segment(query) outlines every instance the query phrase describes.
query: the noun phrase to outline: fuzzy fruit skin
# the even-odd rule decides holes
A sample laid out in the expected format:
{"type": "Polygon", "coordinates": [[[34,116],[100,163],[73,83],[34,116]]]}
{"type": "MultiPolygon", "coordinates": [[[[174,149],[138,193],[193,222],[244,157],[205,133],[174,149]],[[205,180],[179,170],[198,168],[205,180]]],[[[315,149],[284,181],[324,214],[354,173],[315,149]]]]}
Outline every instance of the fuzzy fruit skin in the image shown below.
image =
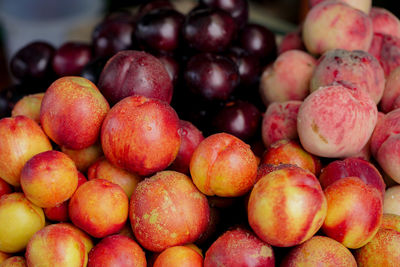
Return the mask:
{"type": "MultiPolygon", "coordinates": [[[[343,2],[353,7],[362,11],[366,14],[369,14],[372,8],[372,0],[341,0],[341,2],[343,2]]],[[[310,7],[314,7],[316,5],[322,2],[327,1],[325,0],[311,0],[309,1],[310,7]]]]}
{"type": "Polygon", "coordinates": [[[170,247],[165,250],[159,255],[157,257],[154,263],[153,267],[173,267],[177,266],[184,267],[203,267],[203,259],[201,255],[193,249],[185,246],[173,246],[175,247],[170,247]]]}
{"type": "Polygon", "coordinates": [[[376,105],[367,93],[362,89],[348,85],[333,84],[328,86],[322,87],[308,96],[300,107],[297,119],[297,128],[300,140],[303,147],[308,152],[317,156],[333,158],[345,157],[350,156],[361,151],[368,141],[371,136],[377,121],[378,112],[376,105]]]}
{"type": "Polygon", "coordinates": [[[140,182],[137,187],[131,198],[129,216],[132,228],[136,238],[143,247],[151,251],[160,252],[168,247],[193,242],[198,239],[208,226],[210,214],[209,207],[206,197],[197,190],[190,178],[183,174],[173,171],[162,171],[151,177],[140,182]]]}
{"type": "Polygon", "coordinates": [[[128,209],[129,201],[127,196],[120,186],[103,179],[95,179],[85,183],[78,188],[71,198],[69,204],[69,216],[74,225],[75,225],[86,232],[93,237],[100,238],[116,233],[122,229],[128,217],[128,209]]]}
{"type": "Polygon", "coordinates": [[[275,256],[272,247],[258,238],[251,232],[247,230],[239,228],[235,228],[224,233],[210,246],[205,255],[204,264],[205,267],[220,266],[226,266],[237,267],[241,266],[256,267],[258,266],[271,267],[275,266],[275,256]]]}
{"type": "Polygon", "coordinates": [[[285,257],[281,265],[283,267],[308,266],[316,266],[320,265],[328,267],[357,267],[356,261],[349,249],[348,249],[340,243],[330,238],[323,236],[315,236],[310,239],[302,244],[292,249],[285,257]]]}
{"type": "Polygon", "coordinates": [[[341,1],[325,1],[325,2],[315,6],[308,13],[304,21],[302,35],[304,43],[308,51],[313,54],[322,54],[329,50],[338,48],[348,50],[362,50],[367,51],[371,43],[373,35],[373,29],[371,20],[368,15],[361,11],[356,9],[341,1]]]}
{"type": "Polygon", "coordinates": [[[166,103],[156,99],[152,99],[141,96],[130,96],[122,100],[111,109],[104,120],[101,133],[101,141],[104,154],[109,161],[116,166],[144,176],[163,170],[173,162],[178,153],[181,141],[178,131],[179,129],[179,119],[174,109],[166,103]]]}
{"type": "Polygon", "coordinates": [[[390,11],[383,8],[377,7],[372,7],[370,11],[369,16],[372,20],[373,28],[374,33],[378,33],[389,34],[394,36],[398,38],[400,38],[400,20],[392,13],[390,11]]]}
{"type": "Polygon", "coordinates": [[[21,193],[10,193],[12,194],[3,195],[0,199],[0,251],[10,253],[19,252],[25,248],[33,234],[34,234],[45,226],[45,217],[42,209],[33,204],[21,193]],[[18,219],[10,220],[10,218],[20,218],[18,219]]]}
{"type": "Polygon", "coordinates": [[[369,267],[382,266],[393,267],[398,266],[400,259],[400,232],[390,229],[383,229],[381,228],[376,234],[372,240],[360,249],[356,250],[355,255],[356,260],[359,267],[369,267]]]}
{"type": "Polygon", "coordinates": [[[190,172],[194,183],[201,192],[209,196],[233,197],[243,195],[248,192],[255,182],[257,171],[257,161],[255,156],[248,145],[238,138],[226,133],[217,133],[208,137],[201,142],[194,152],[190,164],[190,172]]]}
{"type": "Polygon", "coordinates": [[[382,111],[383,112],[387,113],[399,107],[400,101],[400,67],[396,67],[396,68],[392,70],[386,80],[385,88],[383,94],[381,101],[379,104],[382,111]]]}
{"type": "Polygon", "coordinates": [[[289,166],[286,168],[280,169],[269,173],[264,176],[256,183],[251,192],[248,204],[248,220],[251,227],[258,237],[265,242],[273,246],[288,247],[300,244],[313,236],[320,228],[325,218],[327,210],[327,203],[320,185],[316,177],[312,173],[297,166],[289,166]]]}
{"type": "Polygon", "coordinates": [[[69,199],[76,190],[78,183],[78,172],[74,163],[66,154],[54,150],[40,153],[31,158],[23,167],[20,180],[22,189],[27,199],[36,205],[43,208],[53,207],[69,199]]]}
{"type": "Polygon", "coordinates": [[[40,112],[40,121],[44,131],[58,145],[77,150],[91,146],[97,141],[100,133],[101,125],[106,115],[110,108],[108,103],[96,86],[90,81],[84,78],[75,76],[66,76],[55,80],[46,91],[42,101],[40,112]]]}
{"type": "Polygon", "coordinates": [[[328,209],[326,218],[322,227],[323,232],[329,237],[334,239],[349,248],[355,249],[363,246],[371,240],[379,229],[381,223],[383,207],[381,193],[375,188],[365,183],[358,177],[347,177],[338,180],[326,188],[324,192],[328,203],[328,209]]]}
{"type": "Polygon", "coordinates": [[[49,267],[53,266],[68,267],[73,266],[82,267],[86,266],[88,257],[85,245],[81,237],[70,227],[63,224],[51,224],[36,233],[30,240],[27,246],[25,254],[28,266],[37,267],[49,267]]]}
{"type": "Polygon", "coordinates": [[[2,263],[1,264],[2,267],[25,267],[27,266],[25,258],[22,256],[14,256],[7,259],[2,263]]]}
{"type": "Polygon", "coordinates": [[[111,267],[115,266],[126,267],[133,266],[142,267],[146,267],[146,261],[145,254],[141,247],[133,240],[125,236],[119,235],[113,235],[107,237],[103,239],[91,250],[89,254],[88,267],[111,267]]]}
{"type": "Polygon", "coordinates": [[[387,189],[384,195],[383,206],[383,212],[386,214],[393,214],[400,215],[400,185],[394,185],[396,186],[392,186],[387,189]]]}
{"type": "Polygon", "coordinates": [[[371,54],[377,59],[378,59],[384,71],[386,77],[388,77],[395,68],[399,66],[400,60],[400,37],[393,36],[388,34],[380,33],[374,33],[373,36],[372,42],[370,47],[367,51],[371,54]]]}
{"type": "Polygon", "coordinates": [[[20,186],[20,177],[22,169],[25,164],[30,158],[39,153],[53,149],[50,142],[38,124],[34,121],[24,116],[18,116],[13,118],[5,118],[0,120],[0,177],[8,183],[14,186],[20,186]]]}
{"type": "Polygon", "coordinates": [[[380,228],[387,229],[392,229],[398,231],[396,232],[400,232],[400,215],[392,214],[383,214],[382,218],[382,222],[380,228]]]}

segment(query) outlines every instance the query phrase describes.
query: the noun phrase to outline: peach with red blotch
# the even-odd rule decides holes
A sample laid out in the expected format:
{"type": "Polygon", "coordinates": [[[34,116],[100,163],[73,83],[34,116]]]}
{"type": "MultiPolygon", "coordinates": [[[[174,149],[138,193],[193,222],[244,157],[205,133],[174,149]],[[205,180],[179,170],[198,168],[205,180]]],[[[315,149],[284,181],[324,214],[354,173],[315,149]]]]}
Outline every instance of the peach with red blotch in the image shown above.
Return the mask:
{"type": "Polygon", "coordinates": [[[106,115],[110,108],[106,100],[95,85],[90,81],[82,77],[68,76],[56,79],[46,91],[42,101],[40,112],[40,121],[44,131],[54,142],[61,146],[76,150],[85,148],[94,144],[98,139],[102,123],[106,115]]]}
{"type": "Polygon", "coordinates": [[[129,172],[123,169],[117,167],[113,165],[103,157],[90,166],[88,170],[88,180],[98,179],[98,178],[107,180],[111,182],[119,185],[124,191],[129,199],[134,191],[137,185],[142,179],[139,175],[129,172]]]}
{"type": "Polygon", "coordinates": [[[180,120],[180,127],[179,132],[181,139],[181,144],[179,149],[178,154],[173,163],[171,164],[170,169],[187,174],[189,172],[189,168],[191,157],[194,151],[200,143],[204,138],[204,137],[201,131],[189,121],[180,120]]]}
{"type": "Polygon", "coordinates": [[[323,189],[327,188],[330,185],[339,179],[351,176],[357,177],[366,183],[376,188],[381,193],[382,197],[385,193],[385,189],[386,185],[378,169],[371,163],[365,160],[357,158],[347,158],[343,160],[337,160],[330,163],[324,167],[319,177],[319,180],[323,189]]]}
{"type": "Polygon", "coordinates": [[[154,263],[153,267],[173,267],[177,266],[184,267],[203,267],[203,259],[201,255],[193,249],[185,246],[174,246],[166,249],[158,255],[154,263]]]}
{"type": "Polygon", "coordinates": [[[395,109],[388,113],[381,119],[378,122],[374,130],[373,134],[371,138],[371,152],[373,156],[377,161],[384,172],[392,178],[395,182],[400,182],[400,133],[399,135],[400,127],[400,109],[395,109]]]}
{"type": "Polygon", "coordinates": [[[74,162],[77,168],[80,172],[82,172],[86,173],[89,167],[97,161],[102,155],[103,157],[103,153],[100,142],[96,142],[96,143],[88,147],[79,150],[69,149],[64,146],[61,147],[61,151],[70,157],[74,162]]]}
{"type": "Polygon", "coordinates": [[[28,266],[41,266],[45,267],[56,266],[60,267],[75,266],[86,266],[88,255],[84,242],[80,236],[70,227],[63,224],[52,224],[45,227],[33,235],[28,244],[26,249],[25,256],[28,266]]]}
{"type": "Polygon", "coordinates": [[[34,234],[45,226],[45,219],[43,210],[32,203],[21,193],[13,193],[4,195],[0,199],[0,251],[9,253],[13,253],[21,251],[25,248],[33,234],[34,234]]]}
{"type": "Polygon", "coordinates": [[[280,267],[305,266],[315,266],[338,267],[357,267],[356,261],[349,249],[348,249],[340,243],[328,237],[322,236],[315,236],[310,239],[302,244],[290,250],[290,251],[285,257],[280,267]]]}
{"type": "Polygon", "coordinates": [[[17,102],[13,108],[11,113],[12,117],[20,116],[22,115],[30,118],[39,124],[40,122],[40,109],[44,93],[36,93],[38,94],[27,95],[22,98],[17,102]]]}
{"type": "Polygon", "coordinates": [[[371,8],[369,15],[372,21],[374,34],[375,33],[381,33],[396,36],[394,37],[400,38],[400,21],[393,13],[388,10],[384,8],[376,7],[375,6],[371,8]]]}
{"type": "Polygon", "coordinates": [[[383,210],[384,214],[395,214],[400,216],[400,185],[396,185],[387,189],[384,195],[383,210]]]}
{"type": "Polygon", "coordinates": [[[361,11],[352,7],[344,2],[338,1],[325,1],[313,7],[308,13],[304,21],[302,35],[304,43],[308,51],[313,54],[322,54],[327,51],[333,49],[358,50],[363,50],[367,51],[370,46],[373,36],[373,31],[372,22],[368,15],[361,11]]]}
{"type": "Polygon", "coordinates": [[[0,197],[5,194],[8,194],[13,192],[13,190],[9,184],[7,182],[0,178],[0,197]]]}
{"type": "Polygon", "coordinates": [[[337,157],[346,157],[359,152],[369,140],[377,121],[377,106],[368,94],[360,88],[337,84],[334,84],[329,86],[323,87],[309,95],[304,101],[299,110],[297,121],[297,128],[300,140],[303,147],[308,152],[317,156],[334,158],[337,157]]]}
{"type": "Polygon", "coordinates": [[[4,118],[0,120],[0,177],[13,186],[20,186],[20,177],[22,169],[25,164],[30,158],[39,153],[53,149],[52,148],[51,144],[47,137],[38,124],[31,119],[24,116],[19,116],[11,118],[4,118]]]}
{"type": "Polygon", "coordinates": [[[381,192],[374,187],[365,183],[359,177],[347,177],[338,180],[327,187],[324,192],[328,203],[328,209],[326,218],[322,227],[323,232],[329,237],[334,239],[349,248],[354,249],[360,248],[369,242],[374,236],[380,227],[383,207],[382,202],[381,192]]]}
{"type": "Polygon", "coordinates": [[[263,72],[260,79],[260,93],[265,106],[272,102],[280,102],[292,100],[303,100],[309,93],[309,83],[316,64],[316,59],[304,51],[298,50],[290,50],[279,55],[272,65],[268,66],[263,72]]]}
{"type": "Polygon", "coordinates": [[[1,264],[2,267],[25,267],[27,266],[25,258],[22,256],[14,256],[9,258],[8,258],[2,263],[1,264]]]}
{"type": "Polygon", "coordinates": [[[104,154],[109,161],[116,166],[138,174],[145,176],[162,170],[169,166],[175,159],[178,153],[180,145],[179,126],[179,119],[174,109],[165,102],[155,99],[148,98],[141,96],[131,96],[125,98],[116,104],[108,113],[102,127],[101,136],[101,141],[104,154]]]}
{"type": "Polygon", "coordinates": [[[283,53],[290,50],[299,50],[304,51],[306,50],[303,41],[302,42],[302,38],[301,27],[296,30],[285,34],[279,44],[278,49],[278,54],[282,54],[283,53]]]}
{"type": "Polygon", "coordinates": [[[380,63],[384,71],[386,77],[388,77],[393,70],[400,65],[400,37],[396,37],[391,35],[380,33],[374,33],[372,41],[370,47],[367,51],[375,57],[380,63]]]}
{"type": "Polygon", "coordinates": [[[383,112],[387,113],[399,107],[400,99],[400,66],[392,70],[388,77],[387,76],[384,92],[380,103],[380,107],[383,112]]]}
{"type": "Polygon", "coordinates": [[[302,101],[291,100],[293,101],[275,102],[271,103],[267,108],[267,109],[263,116],[262,125],[262,138],[263,142],[266,147],[279,140],[284,139],[298,139],[297,126],[297,117],[299,109],[302,103],[302,101]]]}
{"type": "Polygon", "coordinates": [[[257,170],[257,161],[255,156],[248,145],[238,138],[226,133],[218,133],[210,136],[202,141],[193,153],[190,164],[190,172],[194,183],[201,192],[209,196],[217,195],[223,197],[233,197],[243,195],[251,189],[255,181],[257,170]]]}
{"type": "Polygon", "coordinates": [[[220,266],[260,266],[271,267],[275,266],[275,259],[274,252],[271,246],[261,240],[255,235],[252,232],[242,228],[235,228],[225,232],[210,246],[205,255],[204,264],[205,267],[220,266]]]}
{"type": "Polygon", "coordinates": [[[149,178],[142,181],[138,185],[130,200],[130,209],[129,216],[132,228],[136,238],[143,247],[151,251],[160,252],[168,247],[193,242],[197,240],[206,229],[209,221],[209,206],[206,197],[200,193],[190,179],[184,174],[173,171],[162,171],[149,178]]]}
{"type": "Polygon", "coordinates": [[[310,91],[312,92],[318,89],[322,86],[326,86],[336,82],[340,83],[345,82],[352,83],[353,86],[363,89],[369,94],[376,104],[381,100],[385,87],[385,77],[384,72],[378,60],[368,52],[359,50],[349,51],[342,49],[335,49],[325,52],[318,60],[317,65],[311,79],[310,86],[310,91]]]}
{"type": "Polygon", "coordinates": [[[125,236],[119,235],[111,235],[103,239],[91,250],[89,254],[88,267],[111,267],[115,266],[126,267],[133,266],[142,267],[146,267],[146,259],[145,254],[142,248],[133,240],[125,236]]]}
{"type": "MultiPolygon", "coordinates": [[[[44,212],[47,219],[53,221],[55,221],[64,222],[69,220],[68,208],[69,200],[67,200],[53,207],[45,208],[44,207],[44,212]]],[[[78,172],[78,183],[77,188],[87,181],[86,177],[82,174],[83,173],[78,172]]]]}
{"type": "Polygon", "coordinates": [[[128,217],[128,208],[129,204],[128,197],[120,186],[103,179],[94,179],[83,184],[74,193],[69,202],[69,216],[74,225],[75,225],[86,232],[93,237],[100,238],[116,233],[122,229],[128,217]]]}
{"type": "Polygon", "coordinates": [[[318,176],[321,170],[321,163],[319,159],[313,155],[305,151],[300,145],[297,141],[284,139],[276,142],[270,145],[265,152],[261,160],[261,164],[272,164],[276,165],[283,164],[292,164],[307,170],[318,176]]]}
{"type": "Polygon", "coordinates": [[[257,236],[264,241],[273,246],[288,247],[300,244],[313,236],[320,228],[325,218],[327,209],[327,203],[324,194],[316,177],[309,171],[296,166],[293,166],[274,171],[262,177],[255,185],[251,192],[248,204],[248,220],[251,227],[257,236]]]}
{"type": "MultiPolygon", "coordinates": [[[[372,0],[339,0],[353,7],[362,11],[367,14],[369,13],[372,7],[372,0]]],[[[327,0],[309,0],[309,3],[311,8],[320,3],[327,0]]]]}
{"type": "Polygon", "coordinates": [[[74,163],[68,156],[61,152],[53,150],[40,153],[31,158],[23,167],[20,180],[22,189],[28,199],[36,205],[43,208],[55,206],[69,199],[76,190],[78,182],[78,172],[74,163]]]}
{"type": "Polygon", "coordinates": [[[361,248],[355,251],[355,256],[358,266],[362,267],[389,266],[398,266],[400,259],[400,232],[390,229],[383,229],[381,228],[376,234],[371,241],[361,248]]]}

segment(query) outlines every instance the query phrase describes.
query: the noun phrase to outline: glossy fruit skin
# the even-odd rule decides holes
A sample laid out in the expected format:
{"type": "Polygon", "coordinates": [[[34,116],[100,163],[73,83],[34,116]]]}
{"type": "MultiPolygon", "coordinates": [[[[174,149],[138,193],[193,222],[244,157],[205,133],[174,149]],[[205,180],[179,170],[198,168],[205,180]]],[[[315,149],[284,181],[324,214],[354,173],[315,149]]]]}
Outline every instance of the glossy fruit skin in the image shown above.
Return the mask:
{"type": "Polygon", "coordinates": [[[213,9],[199,9],[199,10],[189,13],[186,18],[183,28],[183,35],[184,39],[190,47],[196,50],[206,52],[220,52],[225,50],[231,43],[236,33],[236,24],[232,17],[227,13],[221,10],[213,9]]]}
{"type": "Polygon", "coordinates": [[[248,20],[249,13],[248,2],[247,0],[201,0],[200,3],[209,7],[223,10],[230,14],[235,21],[238,27],[239,28],[243,28],[247,22],[248,20]]]}
{"type": "Polygon", "coordinates": [[[227,100],[237,86],[240,80],[240,76],[236,65],[228,58],[221,55],[206,53],[202,53],[194,56],[190,59],[184,71],[184,77],[187,85],[194,93],[199,95],[208,100],[227,100]]]}
{"type": "Polygon", "coordinates": [[[119,101],[126,97],[134,95],[141,95],[146,97],[155,98],[170,103],[172,98],[173,88],[171,80],[168,73],[161,62],[157,58],[150,54],[142,51],[130,50],[125,50],[117,53],[109,60],[103,69],[98,82],[99,89],[111,105],[115,104],[119,101]]]}
{"type": "Polygon", "coordinates": [[[66,76],[70,76],[79,75],[83,69],[86,64],[92,59],[92,55],[91,46],[85,43],[77,42],[67,42],[60,47],[56,51],[52,61],[52,67],[55,72],[59,77],[66,76]]]}
{"type": "Polygon", "coordinates": [[[179,47],[181,30],[185,18],[184,15],[173,9],[158,9],[151,11],[145,15],[136,23],[135,34],[136,39],[140,47],[147,50],[159,52],[171,52],[175,50],[179,47]]]}
{"type": "Polygon", "coordinates": [[[46,42],[41,41],[37,41],[28,44],[19,50],[12,58],[10,64],[10,71],[18,80],[23,81],[36,81],[36,82],[44,80],[52,75],[52,68],[51,63],[55,52],[55,48],[50,44],[46,42]]]}
{"type": "Polygon", "coordinates": [[[180,70],[181,68],[178,61],[172,56],[168,55],[160,55],[156,57],[161,61],[161,62],[167,71],[172,82],[174,86],[176,86],[178,82],[180,75],[180,70]]]}
{"type": "Polygon", "coordinates": [[[259,58],[253,55],[250,55],[247,51],[242,48],[235,46],[236,47],[231,47],[228,53],[228,57],[235,62],[238,68],[240,76],[240,82],[239,86],[244,87],[243,89],[249,86],[256,84],[259,79],[261,68],[260,62],[259,58]]]}

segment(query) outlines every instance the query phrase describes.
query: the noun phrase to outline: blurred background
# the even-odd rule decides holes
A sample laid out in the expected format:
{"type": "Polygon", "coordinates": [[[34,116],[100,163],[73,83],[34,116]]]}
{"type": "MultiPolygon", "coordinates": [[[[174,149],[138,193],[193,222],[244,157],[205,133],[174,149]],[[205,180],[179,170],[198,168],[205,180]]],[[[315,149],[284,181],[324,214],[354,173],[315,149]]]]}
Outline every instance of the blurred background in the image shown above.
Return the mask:
{"type": "MultiPolygon", "coordinates": [[[[56,47],[68,40],[89,42],[93,28],[105,15],[111,12],[123,9],[132,9],[148,1],[139,0],[59,0],[0,0],[0,89],[9,86],[12,82],[8,69],[8,63],[11,56],[23,46],[33,40],[46,40],[56,47]]],[[[303,19],[308,10],[308,0],[250,0],[250,20],[264,25],[279,36],[293,30],[303,19]]],[[[383,7],[389,10],[399,17],[400,13],[400,6],[397,1],[385,0],[373,0],[373,5],[383,7]]],[[[196,4],[196,0],[173,0],[178,10],[184,12],[189,10],[196,4]]]]}

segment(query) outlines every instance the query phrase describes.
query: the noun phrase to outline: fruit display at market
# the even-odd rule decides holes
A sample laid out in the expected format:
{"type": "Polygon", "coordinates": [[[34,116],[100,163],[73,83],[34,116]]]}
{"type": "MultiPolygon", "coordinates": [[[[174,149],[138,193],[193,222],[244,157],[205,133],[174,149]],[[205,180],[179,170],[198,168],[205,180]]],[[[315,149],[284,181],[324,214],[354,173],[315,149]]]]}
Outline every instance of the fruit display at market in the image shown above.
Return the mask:
{"type": "Polygon", "coordinates": [[[301,25],[282,35],[251,19],[249,3],[245,0],[195,0],[191,8],[183,13],[174,1],[154,0],[133,8],[107,14],[93,29],[88,43],[69,40],[57,47],[44,41],[35,40],[24,46],[12,56],[9,66],[16,83],[0,92],[0,266],[281,266],[396,266],[400,258],[400,20],[390,11],[373,5],[370,0],[309,0],[310,8],[301,25]]]}

